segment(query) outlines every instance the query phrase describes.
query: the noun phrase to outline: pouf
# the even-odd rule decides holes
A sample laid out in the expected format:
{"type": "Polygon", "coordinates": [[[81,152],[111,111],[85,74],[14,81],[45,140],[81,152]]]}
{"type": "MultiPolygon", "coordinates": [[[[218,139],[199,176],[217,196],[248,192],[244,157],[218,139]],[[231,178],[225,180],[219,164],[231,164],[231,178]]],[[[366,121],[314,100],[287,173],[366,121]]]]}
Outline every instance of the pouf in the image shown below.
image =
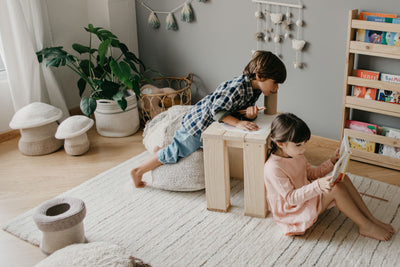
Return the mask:
{"type": "Polygon", "coordinates": [[[21,137],[18,144],[19,149],[21,153],[32,156],[37,155],[42,155],[51,153],[59,149],[63,144],[63,140],[57,140],[54,135],[55,135],[58,125],[56,121],[62,117],[62,111],[55,107],[44,103],[34,102],[22,108],[15,113],[9,125],[13,129],[20,129],[21,137]]]}
{"type": "Polygon", "coordinates": [[[47,201],[40,205],[33,215],[33,219],[37,226],[42,232],[43,235],[40,247],[43,253],[50,254],[57,250],[69,245],[76,243],[82,243],[86,242],[84,231],[83,220],[86,214],[86,210],[84,202],[80,199],[68,197],[61,198],[57,198],[47,201]]]}
{"type": "Polygon", "coordinates": [[[194,191],[201,190],[205,188],[205,180],[204,169],[203,150],[199,149],[187,157],[180,159],[177,163],[173,164],[168,164],[162,165],[155,169],[151,171],[152,182],[151,185],[156,188],[173,191],[194,191]]]}
{"type": "Polygon", "coordinates": [[[81,244],[73,244],[57,251],[34,266],[37,267],[49,267],[68,266],[66,267],[85,266],[108,267],[111,266],[120,267],[151,266],[142,262],[143,261],[128,254],[125,248],[115,244],[104,242],[91,242],[93,243],[81,244]]]}
{"type": "Polygon", "coordinates": [[[76,156],[81,155],[85,153],[89,150],[90,144],[89,140],[87,136],[87,131],[93,126],[94,122],[93,120],[85,116],[79,115],[75,115],[77,116],[72,116],[63,121],[58,127],[55,136],[58,139],[65,139],[64,144],[64,148],[67,154],[76,156]]]}

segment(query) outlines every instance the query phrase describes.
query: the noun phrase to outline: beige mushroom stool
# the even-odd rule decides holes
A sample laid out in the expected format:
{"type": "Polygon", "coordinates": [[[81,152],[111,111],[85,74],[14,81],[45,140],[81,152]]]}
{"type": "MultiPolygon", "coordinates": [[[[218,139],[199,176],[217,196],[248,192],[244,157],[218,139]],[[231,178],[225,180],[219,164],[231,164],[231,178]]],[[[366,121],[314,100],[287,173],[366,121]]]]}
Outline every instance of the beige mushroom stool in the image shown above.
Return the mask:
{"type": "Polygon", "coordinates": [[[75,115],[77,116],[72,116],[63,121],[58,127],[55,137],[58,139],[65,139],[64,148],[67,154],[76,156],[81,155],[85,153],[89,150],[90,144],[89,140],[87,136],[87,131],[93,126],[94,122],[93,120],[85,116],[79,115],[75,115]]]}
{"type": "Polygon", "coordinates": [[[55,107],[44,103],[34,102],[22,108],[15,113],[9,125],[13,129],[20,129],[21,137],[18,144],[20,152],[26,155],[42,155],[51,153],[59,149],[63,143],[61,140],[57,140],[54,136],[58,126],[57,120],[62,117],[62,111],[55,107]]]}
{"type": "Polygon", "coordinates": [[[50,254],[57,250],[69,245],[76,243],[82,243],[87,242],[84,233],[84,229],[83,220],[86,214],[86,210],[84,202],[80,199],[69,197],[64,197],[62,198],[57,198],[47,201],[40,205],[33,215],[33,219],[37,226],[42,232],[43,235],[40,247],[43,253],[50,254]]]}

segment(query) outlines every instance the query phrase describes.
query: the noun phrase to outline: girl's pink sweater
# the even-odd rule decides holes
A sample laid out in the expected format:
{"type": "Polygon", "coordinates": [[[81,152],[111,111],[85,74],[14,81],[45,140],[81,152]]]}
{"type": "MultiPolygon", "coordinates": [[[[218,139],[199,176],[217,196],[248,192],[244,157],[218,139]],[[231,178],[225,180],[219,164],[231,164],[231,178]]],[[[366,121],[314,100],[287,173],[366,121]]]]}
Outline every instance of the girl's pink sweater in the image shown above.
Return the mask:
{"type": "Polygon", "coordinates": [[[304,233],[317,219],[321,209],[322,192],[316,179],[324,176],[333,170],[333,163],[329,160],[317,167],[312,167],[304,156],[296,158],[285,158],[272,154],[265,164],[264,171],[264,177],[267,194],[267,200],[274,219],[282,228],[286,235],[299,235],[304,233]]]}

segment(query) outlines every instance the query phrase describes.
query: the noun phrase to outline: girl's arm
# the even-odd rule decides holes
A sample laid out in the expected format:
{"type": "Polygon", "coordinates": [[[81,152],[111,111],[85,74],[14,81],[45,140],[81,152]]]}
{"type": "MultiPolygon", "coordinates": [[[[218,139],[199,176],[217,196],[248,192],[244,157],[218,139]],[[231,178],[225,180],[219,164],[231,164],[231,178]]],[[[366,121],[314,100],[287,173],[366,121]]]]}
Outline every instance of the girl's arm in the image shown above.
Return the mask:
{"type": "Polygon", "coordinates": [[[266,180],[268,180],[269,185],[266,186],[272,186],[275,191],[284,198],[289,205],[297,205],[301,204],[310,199],[321,194],[322,192],[320,188],[317,180],[309,184],[303,186],[299,188],[295,188],[293,184],[283,170],[278,167],[274,167],[270,168],[266,168],[265,171],[266,180]]]}

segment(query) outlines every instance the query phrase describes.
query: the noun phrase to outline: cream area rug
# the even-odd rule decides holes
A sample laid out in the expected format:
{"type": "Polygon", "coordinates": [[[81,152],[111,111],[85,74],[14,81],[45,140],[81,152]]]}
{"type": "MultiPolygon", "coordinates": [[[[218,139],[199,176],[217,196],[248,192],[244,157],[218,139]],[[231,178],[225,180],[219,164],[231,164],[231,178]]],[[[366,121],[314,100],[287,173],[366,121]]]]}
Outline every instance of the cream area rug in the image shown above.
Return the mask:
{"type": "MultiPolygon", "coordinates": [[[[387,202],[367,197],[363,197],[373,214],[385,222],[390,222],[397,232],[389,242],[382,242],[359,235],[356,225],[335,208],[322,214],[315,225],[302,236],[290,237],[285,236],[274,222],[270,213],[266,218],[256,218],[244,216],[243,189],[243,181],[231,179],[231,210],[226,213],[213,212],[206,209],[205,191],[189,192],[172,192],[151,188],[151,182],[143,189],[134,188],[129,173],[131,169],[149,157],[149,153],[145,152],[137,156],[63,194],[82,199],[86,203],[87,213],[84,223],[86,236],[89,242],[100,241],[115,243],[127,249],[132,255],[154,266],[325,266],[398,266],[400,258],[400,188],[354,175],[349,175],[359,191],[387,199],[387,202]]],[[[41,233],[36,227],[32,219],[33,209],[8,222],[3,229],[37,246],[41,239],[41,233]]]]}

